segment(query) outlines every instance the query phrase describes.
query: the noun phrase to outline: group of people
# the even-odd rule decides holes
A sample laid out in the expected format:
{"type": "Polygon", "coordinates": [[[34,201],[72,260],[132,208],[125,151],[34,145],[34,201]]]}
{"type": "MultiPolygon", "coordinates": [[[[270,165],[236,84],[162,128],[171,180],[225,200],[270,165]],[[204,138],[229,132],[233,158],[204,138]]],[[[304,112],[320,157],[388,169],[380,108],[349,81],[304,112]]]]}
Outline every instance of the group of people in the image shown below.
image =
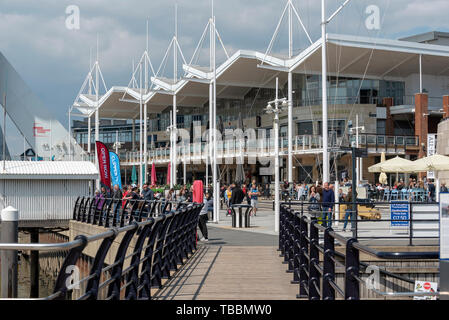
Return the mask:
{"type": "Polygon", "coordinates": [[[114,185],[113,189],[110,191],[105,188],[106,187],[101,187],[101,190],[96,190],[95,195],[95,199],[101,199],[124,200],[122,201],[131,200],[145,200],[149,201],[154,200],[160,200],[164,199],[168,201],[177,201],[182,202],[191,201],[192,197],[192,190],[187,188],[187,186],[183,186],[177,195],[173,188],[169,190],[167,194],[163,194],[160,190],[163,190],[163,188],[156,186],[151,186],[147,183],[144,183],[141,189],[140,187],[134,184],[130,185],[125,185],[121,190],[118,185],[114,185]]]}
{"type": "MultiPolygon", "coordinates": [[[[319,182],[313,185],[308,185],[304,182],[294,183],[291,190],[294,190],[294,197],[291,199],[302,201],[308,203],[308,209],[311,214],[318,215],[320,216],[324,227],[332,227],[332,218],[336,202],[335,195],[335,185],[331,184],[327,182],[323,183],[319,182]]],[[[351,228],[354,229],[354,217],[351,203],[354,203],[352,188],[349,184],[342,181],[342,185],[349,186],[348,190],[345,194],[341,188],[338,191],[338,202],[341,204],[347,204],[344,221],[344,225],[342,231],[346,231],[347,226],[350,220],[351,222],[351,228]]],[[[285,183],[283,187],[287,190],[287,184],[285,183]]]]}
{"type": "MultiPolygon", "coordinates": [[[[436,201],[436,188],[435,181],[432,179],[417,180],[414,178],[409,178],[407,183],[402,180],[397,181],[391,186],[378,183],[374,186],[369,186],[372,196],[370,197],[378,200],[382,200],[385,192],[396,191],[401,192],[408,191],[412,196],[412,200],[417,201],[430,201],[428,202],[436,201]],[[414,194],[424,194],[426,199],[415,199],[414,194]]],[[[448,189],[445,183],[442,183],[440,187],[440,193],[447,193],[448,189]]]]}
{"type": "Polygon", "coordinates": [[[231,214],[231,208],[233,205],[242,204],[246,200],[247,204],[251,206],[252,208],[250,215],[255,216],[257,215],[258,203],[259,199],[265,192],[259,184],[259,187],[254,179],[251,184],[244,184],[234,183],[230,185],[224,185],[221,189],[221,194],[227,207],[227,216],[231,214]]]}
{"type": "MultiPolygon", "coordinates": [[[[193,186],[190,187],[184,186],[177,192],[172,188],[167,191],[169,192],[161,192],[165,188],[158,186],[156,186],[146,183],[140,188],[137,184],[126,185],[121,188],[117,185],[113,186],[112,190],[109,190],[104,187],[95,191],[95,205],[98,210],[102,210],[104,203],[108,200],[118,201],[122,200],[122,208],[124,208],[127,200],[138,200],[151,201],[155,200],[172,201],[183,203],[193,203],[194,193],[193,186]]],[[[210,192],[206,190],[203,190],[203,203],[204,205],[199,218],[199,228],[203,236],[200,240],[207,242],[208,240],[208,231],[207,229],[208,213],[213,211],[213,200],[210,192]]],[[[117,215],[119,214],[117,210],[117,215]]]]}

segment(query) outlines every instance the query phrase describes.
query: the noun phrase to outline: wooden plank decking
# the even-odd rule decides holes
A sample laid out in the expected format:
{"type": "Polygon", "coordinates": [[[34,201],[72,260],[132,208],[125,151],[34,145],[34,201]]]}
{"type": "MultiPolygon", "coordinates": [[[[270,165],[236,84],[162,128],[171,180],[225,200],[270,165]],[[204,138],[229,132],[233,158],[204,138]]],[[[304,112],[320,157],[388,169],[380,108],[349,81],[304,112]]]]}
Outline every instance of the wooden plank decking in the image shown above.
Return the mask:
{"type": "Polygon", "coordinates": [[[282,264],[282,260],[276,247],[270,246],[229,246],[203,245],[190,260],[173,278],[166,282],[163,289],[156,293],[153,299],[164,300],[284,300],[295,299],[298,292],[298,285],[290,284],[293,275],[286,273],[286,265],[282,264]]]}

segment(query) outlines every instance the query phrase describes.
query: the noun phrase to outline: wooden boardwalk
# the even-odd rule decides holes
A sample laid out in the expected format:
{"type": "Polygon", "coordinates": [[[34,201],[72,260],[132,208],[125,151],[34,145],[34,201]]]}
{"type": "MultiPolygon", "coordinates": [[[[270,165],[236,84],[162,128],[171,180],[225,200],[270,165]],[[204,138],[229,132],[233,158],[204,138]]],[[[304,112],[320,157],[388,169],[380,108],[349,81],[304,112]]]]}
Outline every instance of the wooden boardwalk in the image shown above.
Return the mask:
{"type": "Polygon", "coordinates": [[[295,299],[298,292],[298,285],[290,284],[293,275],[286,273],[286,265],[282,264],[282,260],[275,246],[241,246],[201,245],[195,256],[175,274],[173,278],[166,282],[163,289],[157,292],[153,298],[157,300],[286,300],[295,299]]]}

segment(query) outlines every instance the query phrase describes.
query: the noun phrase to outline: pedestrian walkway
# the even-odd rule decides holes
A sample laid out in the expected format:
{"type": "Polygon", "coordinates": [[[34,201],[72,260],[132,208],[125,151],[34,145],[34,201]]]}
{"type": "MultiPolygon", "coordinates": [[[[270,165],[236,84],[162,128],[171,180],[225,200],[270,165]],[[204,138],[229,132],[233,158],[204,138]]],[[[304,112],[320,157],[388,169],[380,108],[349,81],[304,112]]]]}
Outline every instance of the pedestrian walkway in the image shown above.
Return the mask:
{"type": "Polygon", "coordinates": [[[277,250],[277,244],[278,238],[275,236],[209,227],[210,239],[209,243],[201,243],[198,250],[193,258],[165,284],[165,287],[154,295],[154,299],[159,300],[280,300],[295,299],[298,289],[297,285],[290,284],[291,274],[286,273],[286,268],[277,250]]]}

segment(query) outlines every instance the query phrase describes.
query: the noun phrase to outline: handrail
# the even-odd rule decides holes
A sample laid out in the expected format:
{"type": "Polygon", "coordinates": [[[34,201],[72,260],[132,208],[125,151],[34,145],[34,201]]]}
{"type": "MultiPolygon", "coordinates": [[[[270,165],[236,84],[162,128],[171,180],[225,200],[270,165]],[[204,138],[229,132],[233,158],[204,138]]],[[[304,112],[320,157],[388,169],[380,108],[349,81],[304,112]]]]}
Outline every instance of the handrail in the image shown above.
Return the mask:
{"type": "Polygon", "coordinates": [[[387,259],[391,260],[398,259],[404,259],[408,260],[417,259],[439,259],[439,252],[387,252],[379,251],[373,248],[363,245],[359,243],[354,243],[353,246],[360,251],[361,251],[374,257],[387,259]]]}
{"type": "MultiPolygon", "coordinates": [[[[112,227],[101,233],[89,236],[78,235],[72,242],[52,244],[0,244],[0,250],[9,250],[58,251],[68,251],[57,277],[53,294],[40,300],[67,299],[78,285],[85,284],[85,292],[77,299],[98,299],[98,294],[101,289],[107,290],[108,299],[117,300],[125,293],[125,299],[151,299],[151,287],[162,287],[161,277],[170,277],[170,271],[177,271],[178,265],[182,265],[196,252],[196,230],[201,209],[203,204],[191,203],[187,206],[180,206],[157,217],[149,217],[144,221],[130,220],[126,226],[121,218],[121,227],[112,227]],[[71,272],[67,272],[68,268],[76,265],[84,249],[88,244],[97,241],[102,241],[96,253],[89,273],[74,283],[70,284],[71,272]],[[114,262],[105,265],[106,256],[112,256],[110,251],[112,244],[119,234],[123,234],[116,252],[114,262]],[[128,250],[134,236],[138,238],[133,243],[134,248],[131,254],[128,250]],[[100,276],[108,272],[110,276],[102,280],[100,276]],[[125,260],[130,260],[129,266],[123,268],[125,260]]],[[[91,211],[90,202],[80,198],[75,202],[74,217],[91,224],[90,217],[91,212],[86,212],[86,206],[91,211]]],[[[133,204],[131,214],[137,208],[133,204]]]]}
{"type": "MultiPolygon", "coordinates": [[[[293,211],[291,203],[285,203],[281,205],[280,215],[279,250],[284,258],[284,262],[288,264],[288,272],[293,273],[293,283],[299,284],[299,297],[307,297],[311,300],[334,300],[336,292],[347,300],[360,300],[360,283],[366,284],[360,277],[360,266],[367,268],[367,264],[360,261],[360,251],[373,257],[392,261],[397,260],[426,260],[439,258],[439,252],[392,252],[380,251],[360,243],[354,238],[347,238],[335,232],[332,228],[318,224],[317,219],[307,216],[303,211],[304,205],[301,206],[301,212],[293,211]],[[344,288],[338,286],[335,280],[336,274],[336,266],[344,266],[344,288]],[[335,245],[337,241],[341,244],[343,252],[335,251],[335,245]],[[344,260],[344,264],[337,261],[336,257],[344,260]],[[321,232],[325,239],[320,237],[321,232]]],[[[417,294],[408,292],[396,293],[390,293],[374,290],[380,295],[394,297],[417,296],[438,296],[438,293],[417,294]]],[[[391,273],[378,267],[380,273],[408,283],[415,283],[411,279],[391,273]]]]}

